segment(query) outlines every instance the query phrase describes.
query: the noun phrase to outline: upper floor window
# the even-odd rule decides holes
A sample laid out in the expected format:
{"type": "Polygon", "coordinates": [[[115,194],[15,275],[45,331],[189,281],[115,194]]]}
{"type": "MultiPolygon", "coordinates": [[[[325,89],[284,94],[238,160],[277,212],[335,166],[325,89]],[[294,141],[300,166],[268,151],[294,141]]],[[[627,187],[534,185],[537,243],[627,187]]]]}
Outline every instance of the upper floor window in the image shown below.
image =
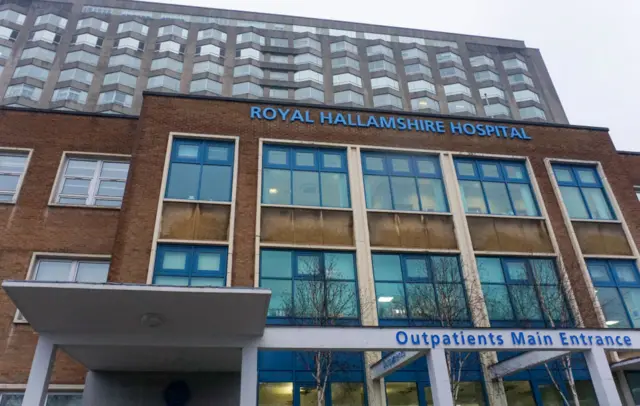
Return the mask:
{"type": "Polygon", "coordinates": [[[144,42],[138,40],[130,37],[126,37],[124,38],[116,39],[113,46],[117,49],[123,49],[127,48],[136,51],[144,51],[144,42]]]}
{"type": "Polygon", "coordinates": [[[490,320],[494,322],[518,322],[522,323],[539,322],[545,322],[548,326],[561,327],[558,323],[571,324],[571,317],[558,279],[555,265],[553,259],[505,257],[476,257],[478,271],[490,320]]]}
{"type": "Polygon", "coordinates": [[[423,74],[429,77],[432,77],[432,73],[430,68],[422,64],[411,64],[409,65],[405,65],[405,71],[406,75],[417,74],[423,74]]]}
{"type": "Polygon", "coordinates": [[[351,84],[358,87],[362,87],[362,79],[358,76],[348,73],[343,74],[333,75],[333,85],[335,86],[345,84],[351,84]]]}
{"type": "Polygon", "coordinates": [[[459,55],[456,54],[452,52],[445,52],[443,53],[437,53],[436,58],[438,63],[449,62],[449,61],[457,63],[461,65],[462,65],[462,61],[459,55]]]}
{"type": "Polygon", "coordinates": [[[423,45],[425,45],[425,39],[421,38],[402,36],[398,36],[398,41],[401,43],[405,43],[409,44],[413,43],[423,45]]]}
{"type": "Polygon", "coordinates": [[[374,95],[373,100],[374,107],[395,107],[401,109],[403,108],[402,99],[394,95],[386,93],[388,94],[384,94],[374,95]]]}
{"type": "Polygon", "coordinates": [[[448,109],[451,114],[467,114],[476,115],[476,106],[472,103],[465,100],[458,100],[456,101],[448,102],[448,109]]]}
{"type": "Polygon", "coordinates": [[[411,81],[407,83],[410,94],[411,93],[423,91],[426,91],[433,94],[436,94],[436,90],[435,86],[431,83],[425,80],[419,80],[415,81],[411,81]]]}
{"type": "Polygon", "coordinates": [[[226,285],[227,247],[173,244],[159,244],[157,250],[153,281],[153,285],[180,286],[197,286],[220,287],[226,285]]]}
{"type": "Polygon", "coordinates": [[[21,83],[23,84],[13,85],[8,87],[5,94],[5,98],[14,97],[23,97],[29,99],[33,101],[38,101],[41,95],[42,89],[25,83],[21,83]]]}
{"type": "Polygon", "coordinates": [[[383,45],[374,45],[372,46],[367,47],[366,51],[368,56],[381,55],[385,55],[391,58],[393,58],[393,50],[383,45]]]}
{"type": "Polygon", "coordinates": [[[387,34],[370,33],[366,32],[364,34],[364,38],[368,40],[374,40],[379,39],[390,42],[391,40],[391,36],[387,34]]]}
{"type": "Polygon", "coordinates": [[[478,55],[480,56],[475,56],[470,58],[470,62],[472,67],[484,66],[488,66],[495,67],[495,63],[493,59],[485,55],[478,55]]]}
{"type": "Polygon", "coordinates": [[[405,59],[411,59],[416,58],[420,59],[424,61],[428,61],[428,56],[426,52],[417,48],[410,48],[412,49],[407,49],[402,51],[402,58],[405,59]]]}
{"type": "Polygon", "coordinates": [[[233,85],[232,90],[232,95],[253,95],[257,97],[263,97],[264,92],[261,86],[254,83],[248,82],[241,83],[237,83],[233,85]]]}
{"type": "Polygon", "coordinates": [[[165,41],[163,42],[156,43],[156,44],[155,48],[156,52],[171,52],[173,53],[182,55],[183,54],[185,49],[185,45],[182,45],[174,41],[165,41]]]}
{"type": "Polygon", "coordinates": [[[147,89],[153,89],[162,88],[177,92],[180,90],[180,80],[169,76],[163,75],[159,75],[148,78],[147,89]]]}
{"type": "Polygon", "coordinates": [[[305,70],[301,71],[295,72],[294,77],[294,81],[298,82],[310,80],[311,81],[322,84],[323,82],[323,74],[321,73],[316,72],[312,70],[305,70]]]}
{"type": "Polygon", "coordinates": [[[379,61],[375,61],[369,62],[368,67],[370,72],[385,71],[393,73],[396,73],[396,66],[392,63],[389,62],[385,60],[377,60],[379,61]]]}
{"type": "Polygon", "coordinates": [[[366,203],[368,209],[396,210],[405,211],[448,212],[448,210],[438,157],[419,155],[389,154],[374,152],[367,152],[362,154],[362,164],[363,168],[366,203]]]}
{"type": "Polygon", "coordinates": [[[32,272],[31,279],[41,281],[64,282],[95,283],[106,283],[110,264],[108,260],[83,259],[72,257],[44,256],[37,259],[32,272]]]}
{"type": "Polygon", "coordinates": [[[127,93],[119,91],[111,91],[100,93],[97,105],[110,104],[116,104],[127,108],[131,108],[133,100],[133,96],[127,93]]]}
{"type": "Polygon", "coordinates": [[[15,202],[26,171],[28,156],[27,152],[0,150],[0,201],[5,202],[15,202]]]}
{"type": "Polygon", "coordinates": [[[237,49],[236,52],[236,58],[240,59],[245,58],[247,58],[257,60],[263,60],[264,58],[263,54],[258,50],[257,49],[249,48],[245,48],[241,49],[237,49]]]}
{"type": "Polygon", "coordinates": [[[84,34],[77,35],[72,38],[72,45],[87,45],[98,48],[101,48],[103,43],[103,39],[91,34],[86,33],[84,34]]]}
{"type": "Polygon", "coordinates": [[[48,79],[49,70],[39,67],[35,65],[24,65],[16,68],[14,73],[13,78],[30,77],[44,82],[48,79]]]}
{"type": "Polygon", "coordinates": [[[183,67],[183,62],[167,57],[163,57],[165,58],[160,58],[152,60],[151,66],[151,70],[168,69],[178,73],[182,73],[183,67]]]}
{"type": "Polygon", "coordinates": [[[530,184],[529,177],[524,163],[511,161],[475,160],[456,158],[455,163],[456,171],[459,181],[465,212],[472,214],[514,215],[525,216],[538,216],[539,212],[530,184]]]}
{"type": "Polygon", "coordinates": [[[445,95],[449,96],[456,95],[465,95],[471,97],[471,92],[470,88],[466,86],[459,83],[453,83],[455,84],[444,85],[444,87],[445,95]]]}
{"type": "Polygon", "coordinates": [[[521,69],[527,71],[528,71],[528,67],[527,67],[526,63],[516,58],[512,58],[514,59],[504,60],[502,61],[504,69],[508,70],[511,69],[521,69]]]}
{"type": "Polygon", "coordinates": [[[378,316],[380,320],[409,320],[437,325],[468,321],[470,317],[458,258],[453,256],[443,256],[412,254],[385,254],[377,253],[372,255],[373,268],[378,316]]]}
{"type": "Polygon", "coordinates": [[[503,115],[501,116],[510,116],[510,109],[506,106],[502,104],[498,103],[494,104],[486,105],[483,106],[485,113],[485,115],[491,117],[503,115]]]}
{"type": "Polygon", "coordinates": [[[119,84],[133,88],[137,87],[136,86],[137,80],[137,76],[132,75],[124,72],[118,71],[120,72],[114,72],[106,74],[104,78],[103,85],[119,84]]]}
{"type": "Polygon", "coordinates": [[[172,35],[185,39],[187,39],[188,34],[188,30],[185,29],[181,27],[174,25],[169,25],[167,26],[159,27],[158,36],[172,35]]]}
{"type": "Polygon", "coordinates": [[[380,77],[374,78],[371,79],[371,85],[372,89],[385,88],[390,88],[395,90],[399,90],[399,85],[398,81],[395,80],[385,76],[384,77],[380,77]]]}
{"type": "Polygon", "coordinates": [[[15,30],[2,26],[0,26],[0,38],[11,41],[15,41],[16,40],[19,33],[17,30],[15,30]]]}
{"type": "Polygon", "coordinates": [[[91,28],[98,30],[102,32],[106,32],[108,28],[108,23],[104,21],[91,17],[89,18],[85,18],[78,21],[76,29],[91,28]]]}
{"type": "Polygon", "coordinates": [[[598,301],[606,319],[605,323],[608,328],[640,328],[640,277],[634,261],[624,260],[593,260],[587,260],[587,265],[598,301]]]}
{"type": "Polygon", "coordinates": [[[222,42],[226,42],[227,38],[227,34],[223,32],[213,28],[209,28],[211,29],[200,30],[198,33],[197,40],[210,39],[216,39],[222,42]]]}
{"type": "Polygon", "coordinates": [[[77,157],[71,157],[67,156],[60,175],[54,202],[60,204],[113,207],[121,206],[130,163],[123,161],[77,157]]]}
{"type": "Polygon", "coordinates": [[[144,36],[148,35],[148,26],[134,21],[130,21],[123,23],[119,24],[118,28],[117,33],[128,32],[133,32],[138,33],[144,36]]]}
{"type": "Polygon", "coordinates": [[[364,98],[362,94],[353,91],[347,90],[348,91],[334,92],[334,103],[338,104],[343,103],[353,103],[364,107],[364,98]]]}
{"type": "Polygon", "coordinates": [[[265,146],[263,154],[263,168],[262,203],[269,204],[350,208],[349,191],[348,187],[346,154],[344,150],[304,148],[277,146],[265,146]]]}
{"type": "Polygon", "coordinates": [[[534,85],[533,80],[528,76],[524,74],[520,73],[519,74],[515,74],[511,75],[508,76],[509,83],[512,85],[521,84],[526,84],[532,86],[534,85]]]}
{"type": "Polygon", "coordinates": [[[58,16],[54,14],[47,14],[43,15],[37,17],[34,26],[46,24],[51,24],[60,28],[65,29],[68,19],[58,16]]]}
{"type": "Polygon", "coordinates": [[[462,70],[456,67],[449,67],[445,68],[441,68],[440,70],[440,74],[442,78],[455,77],[466,79],[466,73],[462,70]]]}
{"type": "Polygon", "coordinates": [[[287,72],[273,71],[268,71],[268,76],[270,80],[288,81],[289,79],[289,73],[287,72]]]}
{"type": "Polygon", "coordinates": [[[350,67],[354,69],[359,70],[360,69],[360,65],[359,61],[349,57],[343,57],[341,58],[336,58],[332,59],[332,68],[350,67]]]}
{"type": "Polygon", "coordinates": [[[70,87],[61,88],[55,89],[52,98],[52,102],[61,101],[70,101],[81,104],[85,104],[87,99],[88,93],[84,91],[70,87]]]}
{"type": "Polygon", "coordinates": [[[4,11],[0,11],[0,21],[7,21],[12,22],[19,25],[23,25],[26,18],[26,15],[17,12],[12,10],[2,10],[4,11]]]}
{"type": "Polygon", "coordinates": [[[303,48],[308,47],[321,51],[321,43],[318,41],[314,39],[310,38],[300,38],[294,40],[294,48],[303,48]]]}
{"type": "Polygon", "coordinates": [[[425,109],[430,109],[438,112],[440,111],[440,107],[438,102],[428,97],[421,97],[417,98],[411,99],[411,107],[413,111],[425,109]]]}
{"type": "Polygon", "coordinates": [[[285,55],[281,55],[271,54],[267,56],[269,57],[268,58],[269,62],[280,63],[288,63],[289,61],[289,57],[285,55]]]}
{"type": "Polygon", "coordinates": [[[533,101],[539,103],[540,101],[538,94],[532,91],[527,89],[527,90],[516,91],[513,93],[514,97],[517,102],[533,101]]]}
{"type": "Polygon", "coordinates": [[[294,94],[295,100],[304,100],[308,99],[313,100],[320,102],[324,102],[324,92],[315,88],[311,87],[304,87],[295,90],[294,94]]]}
{"type": "Polygon", "coordinates": [[[166,198],[190,200],[229,202],[231,197],[234,157],[234,142],[219,140],[175,139],[173,143],[166,192],[166,198]]]}
{"type": "Polygon", "coordinates": [[[72,68],[74,69],[69,69],[61,71],[58,81],[59,82],[71,80],[90,85],[93,79],[93,73],[77,68],[72,68]]]}
{"type": "Polygon", "coordinates": [[[492,71],[486,70],[488,71],[484,71],[474,72],[474,77],[477,82],[487,81],[489,80],[499,82],[500,80],[499,75],[498,75],[492,71]]]}
{"type": "Polygon", "coordinates": [[[494,86],[491,87],[479,88],[479,92],[482,98],[499,98],[505,100],[505,96],[504,91],[494,86]]]}
{"type": "Polygon", "coordinates": [[[46,30],[40,30],[32,33],[30,39],[32,41],[42,41],[53,44],[59,44],[61,37],[60,35],[50,31],[46,30]]]}
{"type": "Polygon", "coordinates": [[[215,74],[222,76],[224,72],[224,68],[222,65],[209,61],[198,62],[194,63],[193,68],[193,74],[204,73],[202,72],[207,72],[215,74]]]}
{"type": "Polygon", "coordinates": [[[546,116],[545,111],[535,106],[530,106],[528,107],[520,108],[519,111],[520,115],[522,119],[530,119],[534,118],[539,119],[546,120],[546,116]]]}
{"type": "Polygon", "coordinates": [[[353,38],[356,38],[356,32],[354,31],[347,30],[333,29],[329,29],[329,35],[332,36],[345,36],[353,38]]]}
{"type": "Polygon", "coordinates": [[[570,217],[575,219],[611,220],[615,218],[600,177],[595,167],[574,165],[554,164],[553,171],[561,193],[562,199],[570,217]]]}
{"type": "Polygon", "coordinates": [[[239,44],[243,43],[250,42],[261,45],[265,45],[265,37],[264,37],[252,32],[245,32],[247,33],[242,33],[237,35],[236,39],[236,43],[239,44]]]}
{"type": "MultiPolygon", "coordinates": [[[[110,57],[108,64],[109,67],[118,66],[126,66],[138,70],[140,69],[141,59],[130,55],[124,54],[116,55],[110,57]]],[[[153,61],[152,63],[152,70],[153,68],[153,61]]]]}
{"type": "Polygon", "coordinates": [[[28,48],[23,50],[22,54],[20,59],[23,60],[32,58],[41,60],[47,62],[52,63],[55,58],[55,52],[50,50],[38,47],[28,48]]]}
{"type": "Polygon", "coordinates": [[[304,53],[306,54],[300,54],[295,56],[294,59],[294,64],[297,64],[296,65],[309,63],[317,66],[322,67],[322,58],[319,57],[315,55],[308,53],[304,53]]]}
{"type": "Polygon", "coordinates": [[[233,71],[233,77],[252,76],[258,78],[263,78],[264,74],[263,70],[255,66],[251,65],[243,65],[239,66],[236,66],[233,71]]]}
{"type": "Polygon", "coordinates": [[[289,97],[289,93],[288,89],[271,88],[270,90],[269,88],[269,97],[271,98],[288,99],[289,97]]]}
{"type": "Polygon", "coordinates": [[[285,38],[270,38],[269,40],[269,44],[270,46],[281,47],[289,47],[289,40],[285,38]]]}
{"type": "Polygon", "coordinates": [[[355,262],[354,254],[350,252],[279,250],[262,249],[260,257],[260,287],[271,289],[272,294],[267,315],[273,323],[279,318],[283,324],[296,319],[309,319],[311,323],[322,319],[322,324],[333,323],[340,323],[340,320],[351,319],[357,323],[359,314],[358,290],[356,281],[355,262]]]}
{"type": "Polygon", "coordinates": [[[210,79],[206,79],[193,80],[190,84],[190,93],[205,91],[217,94],[222,94],[222,83],[210,79]]]}
{"type": "Polygon", "coordinates": [[[0,46],[0,59],[7,59],[10,57],[12,50],[12,49],[13,48],[1,45],[0,46]]]}
{"type": "Polygon", "coordinates": [[[345,41],[341,41],[339,42],[335,42],[330,44],[330,49],[332,53],[337,52],[343,51],[347,51],[356,54],[358,53],[358,50],[357,46],[349,42],[345,41]]]}

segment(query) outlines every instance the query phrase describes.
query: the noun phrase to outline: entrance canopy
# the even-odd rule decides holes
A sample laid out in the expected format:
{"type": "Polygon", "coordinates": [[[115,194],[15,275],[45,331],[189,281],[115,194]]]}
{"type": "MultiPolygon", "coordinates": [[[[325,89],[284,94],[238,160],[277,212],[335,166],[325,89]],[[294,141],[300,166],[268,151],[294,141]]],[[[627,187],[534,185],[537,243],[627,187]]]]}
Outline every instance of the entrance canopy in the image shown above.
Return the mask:
{"type": "Polygon", "coordinates": [[[241,350],[244,344],[261,336],[264,333],[270,290],[247,288],[169,287],[145,285],[68,283],[56,283],[33,281],[5,281],[2,286],[35,331],[50,338],[68,354],[91,370],[150,371],[239,371],[241,364],[241,350]]]}

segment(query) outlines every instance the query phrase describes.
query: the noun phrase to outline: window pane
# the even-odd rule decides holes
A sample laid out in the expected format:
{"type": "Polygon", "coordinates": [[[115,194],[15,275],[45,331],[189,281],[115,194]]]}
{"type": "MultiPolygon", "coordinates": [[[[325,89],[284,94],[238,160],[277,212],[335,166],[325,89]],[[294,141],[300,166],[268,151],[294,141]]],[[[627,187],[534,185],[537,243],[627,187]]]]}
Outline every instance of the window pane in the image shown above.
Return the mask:
{"type": "Polygon", "coordinates": [[[368,156],[366,156],[364,161],[365,165],[365,168],[372,171],[383,171],[384,169],[384,158],[380,157],[368,156]]]}
{"type": "Polygon", "coordinates": [[[160,276],[154,278],[154,285],[173,286],[189,286],[189,278],[187,277],[160,276]]]}
{"type": "Polygon", "coordinates": [[[190,159],[197,159],[198,157],[199,150],[200,146],[199,145],[187,144],[179,144],[178,149],[177,155],[179,158],[190,159]]]}
{"type": "Polygon", "coordinates": [[[562,196],[563,201],[571,218],[578,218],[585,219],[589,218],[589,216],[580,193],[579,188],[576,187],[560,186],[560,189],[562,196]]]}
{"type": "Polygon", "coordinates": [[[109,267],[109,262],[79,262],[77,271],[76,280],[77,282],[100,283],[106,283],[108,275],[109,267]]]}
{"type": "Polygon", "coordinates": [[[495,178],[501,178],[498,164],[488,163],[479,163],[480,170],[482,174],[484,177],[495,178]]]}
{"type": "Polygon", "coordinates": [[[464,290],[461,284],[451,283],[446,283],[444,284],[436,284],[436,296],[438,305],[437,320],[446,323],[456,320],[469,320],[469,315],[464,290]]]}
{"type": "Polygon", "coordinates": [[[473,163],[465,162],[456,162],[456,168],[459,176],[471,176],[471,177],[475,176],[474,166],[473,163]]]}
{"type": "Polygon", "coordinates": [[[183,252],[168,251],[163,254],[162,268],[166,270],[186,270],[187,253],[183,252]]]}
{"type": "Polygon", "coordinates": [[[526,266],[524,262],[506,261],[506,268],[508,277],[512,281],[528,281],[526,266]]]}
{"type": "Polygon", "coordinates": [[[322,197],[322,206],[327,207],[349,207],[349,197],[347,185],[347,176],[343,173],[329,173],[325,172],[320,174],[321,179],[322,197]]]}
{"type": "Polygon", "coordinates": [[[561,287],[556,285],[557,286],[540,286],[542,301],[542,308],[545,321],[548,321],[550,318],[555,321],[560,321],[565,323],[569,322],[571,318],[565,303],[564,297],[561,287]]]}
{"type": "Polygon", "coordinates": [[[393,172],[402,173],[410,173],[410,168],[409,159],[407,158],[391,158],[391,167],[393,172]]]}
{"type": "Polygon", "coordinates": [[[554,168],[554,172],[557,180],[559,181],[557,182],[573,182],[573,178],[570,170],[569,169],[559,168],[554,168]]]}
{"type": "Polygon", "coordinates": [[[20,176],[16,175],[0,175],[0,190],[3,191],[15,191],[20,178],[20,176]]]}
{"type": "Polygon", "coordinates": [[[633,327],[636,328],[640,327],[640,288],[621,288],[620,291],[625,304],[626,304],[628,313],[633,327]]]}
{"type": "Polygon", "coordinates": [[[293,405],[293,383],[259,383],[258,406],[293,405]]]}
{"type": "Polygon", "coordinates": [[[293,205],[316,206],[320,206],[319,177],[317,172],[293,171],[293,205]]]}
{"type": "Polygon", "coordinates": [[[505,381],[504,386],[507,399],[507,404],[517,406],[536,406],[536,402],[533,395],[529,381],[505,381]]]}
{"type": "Polygon", "coordinates": [[[125,182],[113,181],[100,181],[99,186],[97,194],[101,196],[119,197],[123,197],[125,185],[125,182]]]}
{"type": "Polygon", "coordinates": [[[357,406],[359,405],[364,406],[364,388],[362,383],[331,383],[331,402],[332,406],[357,406]]]}
{"type": "Polygon", "coordinates": [[[276,150],[269,150],[267,153],[267,163],[272,164],[282,165],[286,165],[287,163],[287,153],[286,151],[276,150]]]}
{"type": "Polygon", "coordinates": [[[299,389],[300,397],[299,402],[299,406],[316,406],[318,403],[317,396],[317,388],[314,386],[308,385],[310,386],[301,386],[299,389]]]}
{"type": "Polygon", "coordinates": [[[602,189],[596,188],[582,188],[583,193],[587,202],[588,207],[591,214],[592,218],[597,219],[608,220],[613,219],[613,216],[603,192],[602,189]]]}
{"type": "Polygon", "coordinates": [[[400,260],[400,255],[373,254],[372,257],[374,277],[376,281],[402,281],[402,276],[400,260]]]}
{"type": "Polygon", "coordinates": [[[536,216],[538,214],[533,196],[529,185],[525,184],[509,183],[508,186],[511,197],[515,210],[516,215],[536,216]]]}
{"type": "Polygon", "coordinates": [[[576,168],[575,171],[580,182],[584,184],[598,184],[597,176],[594,170],[589,168],[579,168],[581,169],[576,168]]]}
{"type": "Polygon", "coordinates": [[[327,308],[329,317],[337,317],[341,318],[348,317],[354,317],[358,315],[357,302],[358,304],[358,293],[356,287],[355,282],[328,282],[326,295],[328,299],[327,308]]]}
{"type": "Polygon", "coordinates": [[[46,406],[82,406],[82,394],[62,394],[48,393],[46,400],[46,406]]]}
{"type": "Polygon", "coordinates": [[[109,162],[104,162],[102,167],[100,176],[106,178],[121,179],[126,180],[129,168],[129,163],[109,162]]]}
{"type": "Polygon", "coordinates": [[[426,258],[406,258],[405,263],[407,278],[429,279],[429,271],[427,265],[426,258]]]}
{"type": "Polygon", "coordinates": [[[272,317],[293,317],[292,300],[292,284],[291,280],[279,280],[263,279],[261,285],[262,288],[271,289],[272,292],[267,316],[272,317]]]}
{"type": "Polygon", "coordinates": [[[315,166],[315,154],[312,152],[295,152],[294,155],[294,161],[296,166],[300,166],[311,167],[315,166]]]}
{"type": "Polygon", "coordinates": [[[447,211],[445,201],[444,190],[441,179],[428,179],[420,178],[418,181],[418,185],[420,196],[420,200],[423,211],[433,211],[442,212],[447,211]]]}
{"type": "MultiPolygon", "coordinates": [[[[87,199],[85,198],[72,198],[62,197],[58,199],[58,203],[63,204],[70,204],[83,205],[87,204],[87,199]]],[[[99,203],[97,200],[96,202],[97,205],[104,205],[99,203]]],[[[118,202],[118,208],[120,205],[120,201],[115,201],[118,202]]]]}
{"type": "Polygon", "coordinates": [[[608,272],[608,268],[606,264],[602,263],[587,262],[588,269],[592,280],[594,283],[601,282],[611,282],[611,278],[608,272]]]}
{"type": "Polygon", "coordinates": [[[415,383],[409,382],[386,382],[387,406],[419,406],[418,395],[418,389],[415,383]]]}
{"type": "Polygon", "coordinates": [[[354,259],[353,254],[347,253],[327,253],[324,255],[325,265],[325,271],[327,279],[355,279],[354,264],[354,259]]]}
{"type": "Polygon", "coordinates": [[[90,180],[78,179],[65,179],[62,189],[61,194],[84,195],[88,195],[88,191],[90,183],[90,180]]]}
{"type": "Polygon", "coordinates": [[[596,292],[598,300],[606,319],[606,325],[610,328],[631,328],[630,324],[619,294],[617,288],[609,288],[597,287],[596,292]]]}
{"type": "Polygon", "coordinates": [[[221,270],[221,258],[219,253],[199,253],[197,257],[197,271],[209,271],[213,272],[221,270]]]}
{"type": "Polygon", "coordinates": [[[540,284],[553,285],[558,284],[557,274],[556,276],[554,261],[549,259],[531,259],[530,262],[535,280],[540,284]]]}
{"type": "Polygon", "coordinates": [[[630,263],[624,263],[618,262],[620,263],[613,263],[612,267],[616,275],[619,282],[622,283],[634,283],[638,282],[637,278],[637,274],[634,266],[630,263]]]}
{"type": "Polygon", "coordinates": [[[341,169],[343,165],[342,159],[342,155],[338,154],[326,153],[322,153],[322,163],[324,168],[339,169],[341,169]]]}
{"type": "Polygon", "coordinates": [[[514,213],[511,207],[505,183],[488,182],[484,182],[483,185],[491,214],[506,215],[513,215],[514,213]]]}
{"type": "Polygon", "coordinates": [[[459,264],[457,258],[452,256],[431,256],[431,270],[433,275],[433,279],[438,282],[460,282],[461,280],[459,264]]]}
{"type": "Polygon", "coordinates": [[[483,283],[482,288],[487,309],[490,320],[494,321],[509,320],[513,320],[514,316],[506,285],[484,284],[483,283]]]}
{"type": "Polygon", "coordinates": [[[200,200],[215,201],[231,201],[232,166],[203,165],[202,169],[202,173],[200,189],[200,200]]]}
{"type": "Polygon", "coordinates": [[[479,257],[475,260],[477,260],[478,271],[480,278],[480,282],[486,282],[503,283],[505,282],[500,259],[494,258],[479,257]]]}
{"type": "Polygon", "coordinates": [[[91,177],[94,175],[97,161],[89,161],[83,160],[69,159],[68,162],[67,167],[65,171],[65,175],[72,176],[87,177],[91,177]]]}
{"type": "Polygon", "coordinates": [[[225,286],[224,282],[224,278],[218,277],[193,277],[190,282],[190,286],[199,287],[221,287],[225,286]]]}
{"type": "Polygon", "coordinates": [[[68,281],[69,279],[72,265],[72,261],[41,260],[38,263],[35,280],[44,281],[68,281]]]}
{"type": "Polygon", "coordinates": [[[391,177],[391,182],[393,197],[394,209],[399,210],[418,210],[420,209],[416,187],[416,183],[414,178],[396,177],[391,177]]]}
{"type": "Polygon", "coordinates": [[[406,285],[407,295],[407,300],[409,309],[410,317],[416,319],[420,319],[437,320],[436,295],[432,284],[424,284],[412,283],[406,285]]]}
{"type": "Polygon", "coordinates": [[[406,318],[407,314],[405,305],[404,288],[402,283],[376,283],[375,285],[377,300],[378,318],[383,319],[406,318]]]}
{"type": "Polygon", "coordinates": [[[289,251],[279,251],[265,250],[261,252],[261,277],[272,277],[291,278],[292,274],[292,253],[289,251]]]}
{"type": "Polygon", "coordinates": [[[0,172],[18,173],[22,173],[25,167],[27,157],[22,155],[2,154],[0,157],[0,172]]]}
{"type": "Polygon", "coordinates": [[[367,175],[364,177],[365,185],[365,189],[367,208],[372,209],[392,209],[391,196],[389,180],[386,176],[377,176],[367,175]]]}
{"type": "Polygon", "coordinates": [[[207,160],[227,161],[229,158],[229,153],[230,149],[229,147],[215,146],[208,146],[207,151],[207,160]]]}
{"type": "Polygon", "coordinates": [[[486,206],[480,182],[474,181],[460,181],[460,184],[465,211],[466,213],[481,214],[487,213],[486,206]]]}
{"type": "Polygon", "coordinates": [[[262,198],[264,203],[269,204],[291,204],[291,172],[287,170],[265,169],[263,172],[263,189],[262,198]]]}
{"type": "Polygon", "coordinates": [[[320,257],[319,255],[311,254],[307,255],[299,254],[297,257],[297,273],[300,275],[309,275],[320,274],[322,271],[320,257]]]}
{"type": "Polygon", "coordinates": [[[167,197],[170,198],[197,200],[198,189],[201,166],[196,164],[172,163],[170,168],[169,181],[167,187],[167,197]]]}
{"type": "Polygon", "coordinates": [[[542,316],[538,300],[533,286],[511,285],[509,289],[517,317],[521,320],[542,320],[542,316]]]}

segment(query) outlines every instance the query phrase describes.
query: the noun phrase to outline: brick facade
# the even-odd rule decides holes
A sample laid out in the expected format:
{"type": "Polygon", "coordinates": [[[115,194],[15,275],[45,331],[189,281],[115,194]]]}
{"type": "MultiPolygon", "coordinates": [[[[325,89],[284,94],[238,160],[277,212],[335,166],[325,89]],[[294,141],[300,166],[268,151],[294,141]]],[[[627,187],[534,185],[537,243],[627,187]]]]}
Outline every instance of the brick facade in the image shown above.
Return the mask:
{"type": "MultiPolygon", "coordinates": [[[[232,282],[233,286],[253,286],[259,138],[264,138],[476,153],[529,157],[586,325],[598,327],[594,307],[585,293],[587,284],[577,266],[577,260],[544,162],[544,158],[555,158],[600,161],[635,240],[640,239],[640,207],[633,190],[634,185],[640,184],[640,156],[618,154],[606,130],[600,129],[510,122],[503,125],[524,126],[532,141],[447,134],[437,135],[381,129],[370,129],[249,119],[252,102],[165,96],[147,93],[139,119],[7,110],[0,111],[0,147],[33,148],[34,152],[17,204],[0,206],[0,220],[4,230],[0,244],[0,279],[25,279],[32,252],[56,252],[113,255],[109,282],[146,283],[169,132],[240,136],[239,151],[232,282]],[[132,154],[132,159],[122,210],[49,207],[48,201],[63,151],[132,154]]],[[[13,325],[15,307],[2,291],[0,300],[0,383],[26,383],[36,338],[28,325],[13,325]]],[[[52,383],[83,383],[84,369],[62,355],[55,367],[52,383]]],[[[439,120],[466,122],[460,118],[443,117],[439,120]]],[[[326,110],[331,108],[304,106],[305,110],[326,110]]]]}

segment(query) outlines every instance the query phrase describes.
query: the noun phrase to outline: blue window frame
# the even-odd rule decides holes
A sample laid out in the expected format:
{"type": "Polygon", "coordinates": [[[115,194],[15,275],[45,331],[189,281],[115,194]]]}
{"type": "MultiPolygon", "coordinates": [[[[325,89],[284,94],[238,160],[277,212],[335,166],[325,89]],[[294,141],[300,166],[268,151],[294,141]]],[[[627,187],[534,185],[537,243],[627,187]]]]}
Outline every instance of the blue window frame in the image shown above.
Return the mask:
{"type": "Polygon", "coordinates": [[[227,254],[227,247],[222,247],[175,244],[158,244],[153,280],[153,284],[158,285],[181,286],[226,286],[227,254]]]}
{"type": "Polygon", "coordinates": [[[606,325],[610,328],[640,328],[640,275],[634,261],[628,260],[587,260],[587,265],[598,300],[606,319],[606,325]]]}
{"type": "Polygon", "coordinates": [[[271,289],[272,293],[268,311],[268,322],[272,324],[293,324],[301,322],[312,324],[330,325],[335,324],[359,324],[359,311],[358,288],[356,278],[355,258],[353,252],[326,251],[280,250],[262,249],[260,261],[260,286],[271,289]]]}
{"type": "Polygon", "coordinates": [[[421,325],[439,325],[450,326],[454,323],[460,323],[470,320],[458,257],[451,256],[375,253],[372,257],[378,314],[381,324],[406,325],[407,323],[421,325]]]}
{"type": "Polygon", "coordinates": [[[234,142],[191,139],[175,139],[172,146],[171,159],[166,191],[166,198],[191,200],[214,201],[227,202],[231,200],[233,176],[234,152],[234,142]]]}
{"type": "Polygon", "coordinates": [[[478,270],[487,308],[492,326],[551,327],[568,327],[573,323],[557,274],[554,260],[547,258],[491,257],[477,257],[478,270]]]}
{"type": "Polygon", "coordinates": [[[603,186],[599,175],[595,167],[571,165],[553,165],[554,174],[561,192],[563,201],[570,217],[576,219],[614,220],[615,216],[603,186]]]}
{"type": "Polygon", "coordinates": [[[338,149],[325,149],[279,146],[270,145],[264,147],[263,158],[262,203],[267,204],[349,208],[350,204],[347,170],[346,151],[338,149]]]}
{"type": "Polygon", "coordinates": [[[530,180],[523,162],[508,161],[455,159],[455,164],[464,206],[466,213],[477,214],[511,215],[526,216],[539,216],[539,210],[531,188],[530,180]]]}
{"type": "Polygon", "coordinates": [[[394,154],[375,152],[363,152],[362,158],[367,209],[434,212],[448,212],[448,207],[442,179],[442,175],[438,157],[431,156],[394,154]]]}

